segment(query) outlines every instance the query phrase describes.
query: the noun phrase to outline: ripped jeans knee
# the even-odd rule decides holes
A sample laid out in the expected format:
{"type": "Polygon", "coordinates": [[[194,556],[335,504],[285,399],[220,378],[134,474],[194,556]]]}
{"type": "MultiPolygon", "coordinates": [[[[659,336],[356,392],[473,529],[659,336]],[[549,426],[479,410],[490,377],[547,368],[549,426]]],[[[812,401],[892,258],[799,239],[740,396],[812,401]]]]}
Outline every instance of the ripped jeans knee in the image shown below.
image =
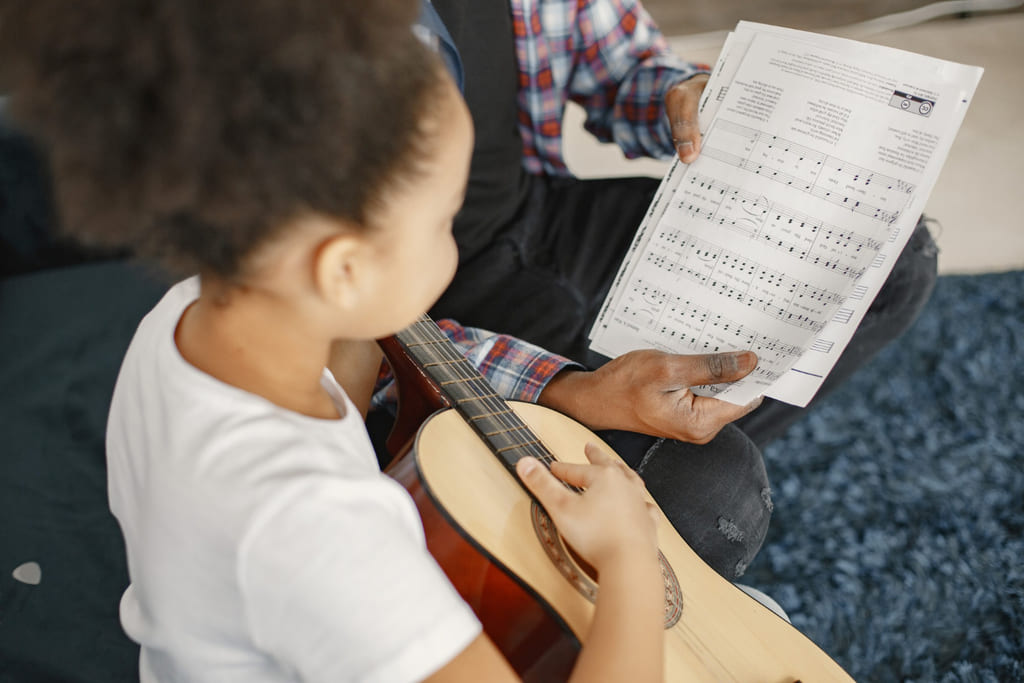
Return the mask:
{"type": "Polygon", "coordinates": [[[700,445],[619,432],[601,434],[642,477],[649,491],[679,533],[701,558],[730,582],[742,575],[763,544],[773,507],[770,488],[761,452],[743,432],[733,425],[727,425],[710,443],[700,445]]]}

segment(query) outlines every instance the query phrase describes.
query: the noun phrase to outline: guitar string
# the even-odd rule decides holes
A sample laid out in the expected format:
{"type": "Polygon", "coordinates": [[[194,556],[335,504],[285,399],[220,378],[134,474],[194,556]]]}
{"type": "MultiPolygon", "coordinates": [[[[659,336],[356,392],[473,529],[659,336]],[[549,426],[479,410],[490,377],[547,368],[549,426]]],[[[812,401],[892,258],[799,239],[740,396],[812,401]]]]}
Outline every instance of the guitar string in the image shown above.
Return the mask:
{"type": "MultiPolygon", "coordinates": [[[[446,366],[447,374],[457,382],[465,384],[468,392],[474,394],[466,399],[483,407],[488,411],[487,418],[507,432],[514,448],[535,456],[545,462],[550,462],[552,456],[524,422],[513,411],[503,398],[494,393],[493,389],[470,362],[465,358],[429,317],[424,316],[415,324],[419,329],[409,329],[415,343],[424,344],[437,343],[437,347],[432,350],[446,366]],[[517,439],[512,435],[516,431],[522,432],[524,436],[533,437],[536,441],[517,439]]],[[[452,391],[448,392],[458,408],[460,398],[452,391]]]]}
{"type": "MultiPolygon", "coordinates": [[[[467,392],[474,394],[470,399],[485,410],[489,423],[500,428],[496,434],[487,435],[481,431],[481,435],[498,457],[505,459],[504,451],[513,451],[520,456],[532,455],[549,467],[555,458],[534,433],[499,395],[495,394],[489,384],[446,338],[438,339],[413,333],[413,344],[419,339],[423,343],[439,342],[432,354],[446,364],[447,375],[465,383],[467,392]],[[505,433],[505,439],[511,442],[509,446],[501,448],[495,436],[505,433]]],[[[456,402],[456,407],[465,417],[473,412],[458,403],[459,397],[452,391],[448,396],[456,402]]],[[[569,489],[580,491],[577,487],[566,484],[569,489]]],[[[432,337],[436,337],[439,333],[435,326],[432,337]]],[[[479,428],[485,425],[473,425],[479,428]]]]}
{"type": "MultiPolygon", "coordinates": [[[[441,331],[432,320],[424,316],[417,324],[423,332],[419,335],[415,329],[411,331],[422,345],[437,342],[437,346],[433,351],[442,358],[441,362],[446,366],[444,371],[458,383],[464,384],[468,392],[475,395],[466,398],[467,402],[473,401],[489,410],[486,417],[507,429],[525,428],[526,426],[501,397],[497,395],[489,384],[441,331]]],[[[453,390],[448,392],[458,407],[459,398],[453,390]]],[[[523,442],[520,446],[527,446],[530,442],[523,442]]]]}
{"type": "MultiPolygon", "coordinates": [[[[490,411],[484,414],[493,422],[506,429],[514,429],[519,426],[508,406],[504,404],[503,400],[495,395],[492,389],[458,351],[429,318],[421,319],[416,324],[419,329],[409,329],[412,345],[426,347],[420,350],[421,355],[426,355],[441,359],[432,361],[446,367],[438,369],[438,373],[454,383],[464,383],[467,392],[475,395],[465,398],[475,402],[490,411]],[[431,350],[428,345],[437,343],[436,347],[431,350]]],[[[457,409],[462,407],[456,389],[446,390],[444,386],[447,382],[443,380],[439,382],[439,388],[453,400],[457,409]]],[[[406,335],[400,332],[400,337],[406,335]]]]}
{"type": "MultiPolygon", "coordinates": [[[[484,407],[489,412],[487,417],[507,432],[509,439],[513,441],[509,448],[535,457],[550,466],[555,459],[539,438],[512,409],[504,399],[495,393],[488,382],[460,352],[429,316],[424,315],[398,335],[400,339],[407,336],[412,338],[412,343],[420,346],[436,344],[432,352],[440,357],[450,375],[457,381],[466,385],[466,389],[475,395],[466,399],[484,407]],[[517,431],[531,438],[527,440],[517,439],[512,434],[517,431]]],[[[452,391],[450,395],[459,409],[459,399],[452,391]]]]}

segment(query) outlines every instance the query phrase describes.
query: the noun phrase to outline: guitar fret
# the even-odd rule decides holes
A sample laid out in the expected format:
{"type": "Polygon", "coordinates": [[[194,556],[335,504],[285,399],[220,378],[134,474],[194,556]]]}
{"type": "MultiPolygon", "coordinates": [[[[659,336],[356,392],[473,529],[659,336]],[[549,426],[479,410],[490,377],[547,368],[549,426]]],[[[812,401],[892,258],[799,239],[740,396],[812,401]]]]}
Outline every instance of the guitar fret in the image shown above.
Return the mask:
{"type": "Polygon", "coordinates": [[[471,416],[467,418],[469,421],[473,421],[490,418],[495,416],[502,415],[509,415],[513,414],[511,410],[497,410],[499,411],[494,411],[471,416]]]}
{"type": "Polygon", "coordinates": [[[437,361],[422,363],[423,368],[445,365],[462,364],[465,360],[461,358],[459,359],[437,361]]]}
{"type": "Polygon", "coordinates": [[[429,345],[447,344],[451,342],[446,338],[444,339],[439,339],[416,342],[412,342],[406,343],[406,347],[413,347],[429,345]]]}
{"type": "Polygon", "coordinates": [[[498,395],[494,393],[489,393],[480,395],[461,398],[456,400],[455,402],[460,405],[464,403],[475,401],[480,401],[488,399],[501,399],[498,395]]]}
{"type": "Polygon", "coordinates": [[[492,437],[513,432],[519,430],[525,430],[529,428],[524,424],[519,424],[508,428],[490,432],[484,432],[483,435],[487,437],[492,437]]]}
{"type": "Polygon", "coordinates": [[[417,325],[426,326],[430,332],[434,332],[438,329],[435,322],[428,315],[424,314],[412,324],[417,325]]]}
{"type": "Polygon", "coordinates": [[[542,447],[541,441],[533,440],[524,442],[495,449],[495,452],[498,453],[518,449],[520,449],[524,447],[533,445],[534,446],[542,447]]]}
{"type": "Polygon", "coordinates": [[[465,383],[470,382],[479,381],[479,378],[471,377],[464,378],[449,380],[438,382],[439,386],[445,386],[453,384],[465,383]]]}

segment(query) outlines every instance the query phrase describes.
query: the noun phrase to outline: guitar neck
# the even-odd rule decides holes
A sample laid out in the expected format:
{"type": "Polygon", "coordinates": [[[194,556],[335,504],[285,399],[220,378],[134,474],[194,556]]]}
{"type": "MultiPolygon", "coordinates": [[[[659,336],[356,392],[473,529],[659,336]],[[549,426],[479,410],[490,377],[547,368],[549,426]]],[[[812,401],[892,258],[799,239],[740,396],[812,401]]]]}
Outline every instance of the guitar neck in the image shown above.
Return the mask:
{"type": "Polygon", "coordinates": [[[555,458],[535,434],[494,390],[490,384],[465,357],[429,316],[423,315],[414,323],[394,336],[405,352],[428,376],[450,403],[508,470],[514,473],[515,463],[524,456],[533,456],[548,466],[555,458]]]}

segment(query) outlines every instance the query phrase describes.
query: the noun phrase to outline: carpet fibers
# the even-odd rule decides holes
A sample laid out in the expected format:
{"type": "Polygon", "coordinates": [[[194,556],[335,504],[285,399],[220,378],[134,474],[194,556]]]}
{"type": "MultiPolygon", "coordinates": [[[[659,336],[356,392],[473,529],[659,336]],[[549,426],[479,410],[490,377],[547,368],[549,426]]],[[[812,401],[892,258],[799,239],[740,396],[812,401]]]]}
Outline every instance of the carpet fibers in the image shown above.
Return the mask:
{"type": "Polygon", "coordinates": [[[797,626],[860,681],[900,681],[985,682],[1024,681],[1024,300],[1024,271],[982,275],[940,277],[934,294],[916,325],[764,452],[774,490],[775,510],[766,544],[742,580],[777,598],[797,626]]]}

